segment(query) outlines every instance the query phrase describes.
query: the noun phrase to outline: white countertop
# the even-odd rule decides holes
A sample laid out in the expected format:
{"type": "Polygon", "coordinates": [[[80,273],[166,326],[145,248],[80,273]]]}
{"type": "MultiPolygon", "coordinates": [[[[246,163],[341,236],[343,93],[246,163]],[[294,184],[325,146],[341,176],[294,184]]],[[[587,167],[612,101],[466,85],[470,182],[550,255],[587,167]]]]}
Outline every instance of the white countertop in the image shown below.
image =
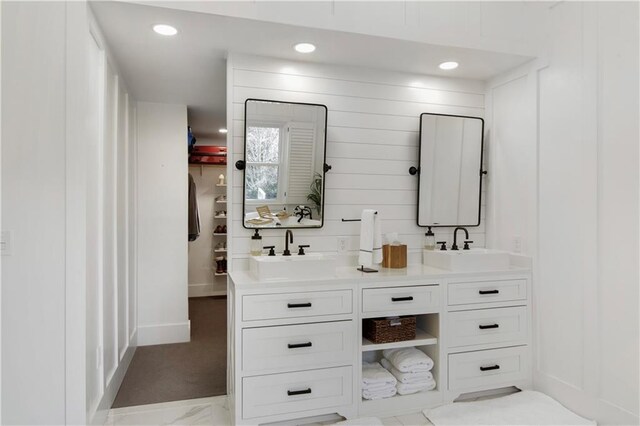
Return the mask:
{"type": "Polygon", "coordinates": [[[386,284],[394,282],[404,282],[460,278],[471,277],[476,278],[486,276],[522,274],[531,273],[531,259],[525,256],[510,254],[511,266],[507,269],[487,271],[454,272],[421,264],[409,265],[405,268],[392,269],[380,267],[377,273],[365,273],[358,271],[356,266],[344,266],[336,268],[333,276],[327,276],[302,280],[298,279],[256,280],[249,270],[233,271],[229,273],[233,284],[236,288],[248,289],[270,287],[290,287],[295,286],[304,287],[310,285],[334,285],[351,283],[354,287],[361,283],[374,284],[386,284]]]}

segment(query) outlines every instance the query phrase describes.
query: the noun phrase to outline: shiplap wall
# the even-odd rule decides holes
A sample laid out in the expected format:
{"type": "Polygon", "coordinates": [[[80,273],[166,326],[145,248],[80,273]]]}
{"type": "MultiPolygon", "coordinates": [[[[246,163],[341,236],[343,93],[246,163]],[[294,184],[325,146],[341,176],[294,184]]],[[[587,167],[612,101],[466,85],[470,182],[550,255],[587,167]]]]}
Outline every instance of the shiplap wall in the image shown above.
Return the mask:
{"type": "MultiPolygon", "coordinates": [[[[419,115],[426,112],[484,117],[484,83],[479,81],[406,74],[376,70],[340,67],[331,65],[291,62],[285,60],[230,54],[228,69],[228,117],[230,150],[229,167],[232,188],[229,194],[229,213],[233,219],[229,249],[234,269],[246,269],[251,233],[241,225],[243,173],[232,167],[236,160],[244,158],[244,101],[249,98],[325,104],[328,108],[327,145],[327,162],[333,168],[326,176],[325,203],[325,220],[323,228],[294,230],[294,244],[310,244],[313,252],[337,252],[337,237],[346,236],[349,240],[349,253],[356,256],[359,243],[360,226],[358,222],[344,223],[340,218],[359,218],[363,209],[374,208],[381,214],[383,233],[398,232],[402,241],[408,245],[410,263],[420,263],[422,239],[426,229],[416,226],[417,202],[417,177],[409,175],[408,169],[418,163],[419,115]]],[[[265,229],[262,233],[264,245],[274,245],[279,253],[284,244],[283,231],[265,229]]],[[[475,247],[485,246],[485,231],[483,225],[469,229],[475,247]]],[[[436,239],[452,241],[452,228],[436,228],[436,239]]],[[[483,194],[482,222],[484,222],[484,198],[483,194]]]]}

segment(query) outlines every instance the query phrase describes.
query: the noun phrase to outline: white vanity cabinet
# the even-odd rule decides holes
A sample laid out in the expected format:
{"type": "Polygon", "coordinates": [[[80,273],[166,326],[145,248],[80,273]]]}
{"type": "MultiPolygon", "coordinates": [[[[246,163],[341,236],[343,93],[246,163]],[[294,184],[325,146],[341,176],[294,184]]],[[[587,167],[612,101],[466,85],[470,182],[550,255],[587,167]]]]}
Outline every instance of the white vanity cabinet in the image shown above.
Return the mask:
{"type": "Polygon", "coordinates": [[[510,386],[531,387],[531,271],[524,266],[493,272],[453,272],[416,265],[400,271],[383,269],[377,274],[362,274],[351,268],[336,272],[336,278],[323,280],[258,282],[247,271],[231,272],[228,291],[228,385],[229,407],[235,424],[262,424],[337,413],[347,418],[370,416],[382,417],[405,414],[451,401],[462,394],[510,386]],[[361,381],[362,361],[380,361],[384,348],[415,347],[430,356],[434,362],[433,374],[437,384],[435,390],[372,401],[362,400],[361,381]],[[393,343],[375,344],[362,337],[364,319],[406,315],[416,316],[416,336],[414,340],[393,343]]]}
{"type": "Polygon", "coordinates": [[[354,288],[349,284],[324,283],[315,285],[297,282],[254,285],[241,274],[232,275],[228,291],[229,321],[229,363],[228,391],[230,408],[235,424],[259,424],[334,413],[351,418],[356,414],[354,370],[357,332],[354,288]]]}
{"type": "MultiPolygon", "coordinates": [[[[358,414],[363,417],[373,416],[384,417],[415,412],[427,407],[441,403],[443,395],[441,381],[445,371],[440,360],[441,313],[443,305],[442,288],[440,279],[428,277],[414,277],[408,280],[394,280],[390,278],[376,282],[365,280],[360,284],[360,314],[358,323],[362,326],[363,320],[370,318],[401,316],[416,316],[416,339],[397,342],[375,344],[362,336],[361,342],[358,373],[362,371],[362,362],[381,361],[384,349],[414,347],[425,353],[435,361],[432,371],[437,387],[433,390],[406,395],[397,394],[391,398],[372,400],[363,400],[360,385],[358,389],[358,414]]],[[[362,380],[360,373],[357,380],[359,386],[362,380]]],[[[358,331],[362,335],[362,328],[358,331]]]]}
{"type": "Polygon", "coordinates": [[[447,288],[445,346],[447,365],[447,389],[445,400],[450,401],[464,393],[480,391],[509,386],[527,388],[531,387],[531,282],[529,272],[516,274],[503,273],[497,274],[485,274],[481,277],[449,278],[446,284],[447,288]]]}

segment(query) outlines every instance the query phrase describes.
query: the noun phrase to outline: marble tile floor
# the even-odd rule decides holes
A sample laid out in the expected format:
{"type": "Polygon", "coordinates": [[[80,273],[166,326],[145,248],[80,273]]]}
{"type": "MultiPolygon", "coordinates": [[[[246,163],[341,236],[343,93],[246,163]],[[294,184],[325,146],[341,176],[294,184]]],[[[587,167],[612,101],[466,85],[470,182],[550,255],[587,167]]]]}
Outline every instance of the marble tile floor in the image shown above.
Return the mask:
{"type": "MultiPolygon", "coordinates": [[[[107,420],[106,425],[111,426],[138,425],[188,425],[231,426],[231,420],[227,405],[227,400],[226,396],[220,396],[178,401],[111,409],[107,420]]],[[[380,419],[385,426],[409,426],[434,425],[420,412],[380,419]]],[[[476,401],[502,397],[518,391],[518,389],[511,387],[498,390],[468,394],[463,401],[476,401]]],[[[302,424],[299,426],[324,426],[335,423],[332,421],[327,422],[302,424]]]]}
{"type": "MultiPolygon", "coordinates": [[[[226,396],[213,397],[163,403],[111,409],[105,425],[112,426],[137,425],[199,425],[222,426],[232,425],[226,403],[226,396]]],[[[381,419],[385,426],[407,426],[432,425],[421,412],[381,419]]],[[[312,423],[304,426],[323,426],[327,423],[312,423]]]]}

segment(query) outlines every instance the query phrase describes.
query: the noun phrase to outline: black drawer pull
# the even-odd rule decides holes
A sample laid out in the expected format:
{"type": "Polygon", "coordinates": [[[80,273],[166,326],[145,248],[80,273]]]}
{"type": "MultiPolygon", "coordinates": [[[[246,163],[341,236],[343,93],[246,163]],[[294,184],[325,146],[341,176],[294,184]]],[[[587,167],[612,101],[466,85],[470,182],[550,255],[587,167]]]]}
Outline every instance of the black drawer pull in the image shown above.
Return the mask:
{"type": "Polygon", "coordinates": [[[292,396],[305,394],[309,394],[312,392],[311,388],[306,388],[308,389],[294,391],[288,390],[287,393],[288,396],[292,396]]]}
{"type": "Polygon", "coordinates": [[[483,330],[488,329],[492,329],[499,328],[499,324],[492,324],[488,325],[479,325],[479,329],[483,330]]]}
{"type": "Polygon", "coordinates": [[[500,369],[500,366],[496,364],[494,365],[485,367],[481,366],[480,369],[481,371],[485,371],[496,370],[500,369]]]}
{"type": "Polygon", "coordinates": [[[493,294],[499,294],[499,290],[495,289],[493,290],[480,290],[479,293],[480,295],[493,294]]]}
{"type": "Polygon", "coordinates": [[[407,301],[412,301],[414,300],[413,296],[409,296],[405,297],[393,297],[391,298],[392,302],[407,301]]]}
{"type": "Polygon", "coordinates": [[[288,343],[288,348],[291,349],[299,348],[310,347],[312,346],[312,342],[305,342],[307,343],[289,344],[288,343]]]}
{"type": "Polygon", "coordinates": [[[289,308],[300,308],[311,307],[312,305],[311,301],[306,303],[288,303],[287,306],[289,308]]]}

